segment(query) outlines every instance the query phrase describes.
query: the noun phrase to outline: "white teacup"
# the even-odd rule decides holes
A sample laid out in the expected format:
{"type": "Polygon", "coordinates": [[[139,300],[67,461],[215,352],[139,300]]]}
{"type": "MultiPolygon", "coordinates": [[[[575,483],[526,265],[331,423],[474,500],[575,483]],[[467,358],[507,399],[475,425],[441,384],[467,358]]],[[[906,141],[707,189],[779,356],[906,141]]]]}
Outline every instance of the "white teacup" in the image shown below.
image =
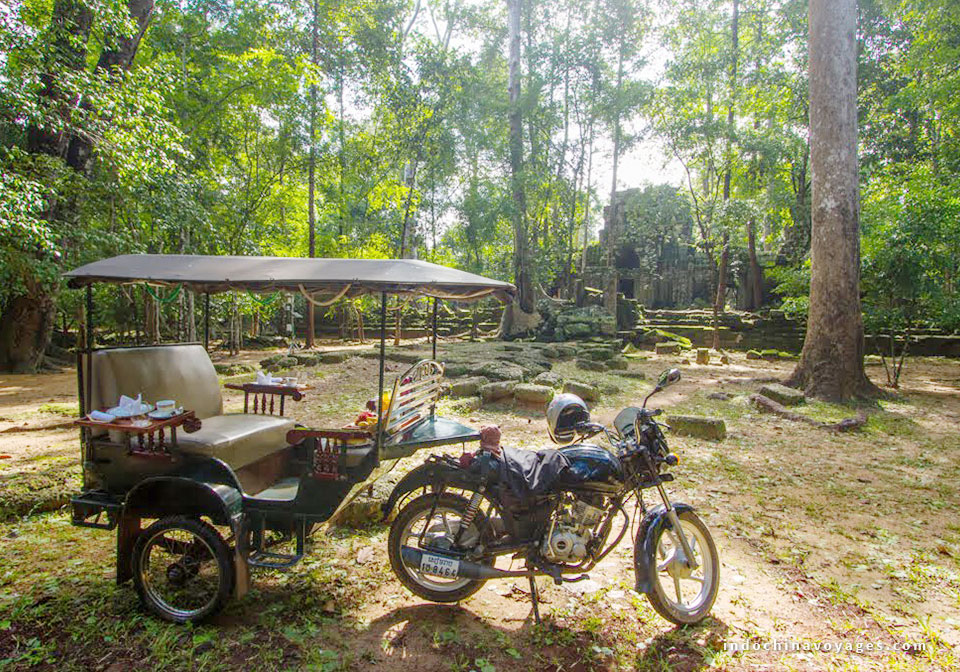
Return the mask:
{"type": "Polygon", "coordinates": [[[156,410],[161,414],[167,414],[171,415],[175,412],[176,406],[175,400],[162,400],[156,402],[156,410]]]}
{"type": "Polygon", "coordinates": [[[283,382],[287,386],[294,387],[296,386],[298,382],[298,378],[294,377],[286,377],[283,382]]]}

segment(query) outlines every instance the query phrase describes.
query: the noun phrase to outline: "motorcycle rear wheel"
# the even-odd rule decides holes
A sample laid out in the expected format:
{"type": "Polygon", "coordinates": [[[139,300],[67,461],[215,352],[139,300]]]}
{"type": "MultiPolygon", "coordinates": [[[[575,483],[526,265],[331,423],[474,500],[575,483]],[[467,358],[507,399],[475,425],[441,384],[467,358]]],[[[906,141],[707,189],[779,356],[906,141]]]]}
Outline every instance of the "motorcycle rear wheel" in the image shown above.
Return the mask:
{"type": "MultiPolygon", "coordinates": [[[[415,542],[423,525],[435,534],[445,525],[454,530],[469,506],[468,499],[445,492],[438,497],[430,492],[413,500],[400,511],[391,526],[388,541],[388,555],[393,572],[404,585],[415,594],[430,601],[442,603],[458,602],[476,593],[484,584],[485,580],[461,578],[445,581],[422,573],[404,564],[401,557],[401,547],[406,544],[428,550],[415,542]]],[[[472,524],[461,537],[469,542],[472,538],[479,542],[479,531],[486,528],[486,518],[482,512],[478,512],[472,524]]]]}
{"type": "Polygon", "coordinates": [[[671,563],[672,555],[680,544],[679,539],[668,524],[661,528],[655,543],[655,556],[649,564],[651,591],[647,593],[647,598],[655,610],[666,619],[678,625],[688,625],[700,622],[709,614],[716,598],[719,586],[720,564],[718,552],[708,528],[692,510],[678,513],[680,524],[699,566],[696,570],[688,570],[678,562],[671,563]]]}

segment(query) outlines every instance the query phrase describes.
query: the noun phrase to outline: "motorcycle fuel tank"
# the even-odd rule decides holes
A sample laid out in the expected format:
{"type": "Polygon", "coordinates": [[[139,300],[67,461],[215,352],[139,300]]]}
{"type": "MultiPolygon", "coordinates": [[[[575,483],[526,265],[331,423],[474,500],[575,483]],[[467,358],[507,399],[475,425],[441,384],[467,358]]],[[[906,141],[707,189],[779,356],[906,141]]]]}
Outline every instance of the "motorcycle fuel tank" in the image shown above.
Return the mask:
{"type": "Polygon", "coordinates": [[[601,447],[589,445],[575,445],[560,449],[570,463],[570,468],[564,472],[560,479],[561,485],[565,487],[609,490],[620,486],[624,479],[623,469],[620,461],[617,457],[601,447]]]}

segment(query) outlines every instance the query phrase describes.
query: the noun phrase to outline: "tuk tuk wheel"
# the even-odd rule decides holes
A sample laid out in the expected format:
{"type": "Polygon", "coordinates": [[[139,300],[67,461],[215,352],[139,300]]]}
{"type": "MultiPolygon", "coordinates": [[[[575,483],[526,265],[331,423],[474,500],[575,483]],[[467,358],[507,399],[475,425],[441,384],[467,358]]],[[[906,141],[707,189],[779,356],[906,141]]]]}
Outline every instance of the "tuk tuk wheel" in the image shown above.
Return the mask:
{"type": "Polygon", "coordinates": [[[139,535],[134,548],[132,566],[134,585],[143,604],[154,614],[167,621],[180,623],[201,621],[221,610],[233,592],[235,577],[230,548],[216,529],[199,519],[180,517],[168,517],[156,521],[139,535]]]}

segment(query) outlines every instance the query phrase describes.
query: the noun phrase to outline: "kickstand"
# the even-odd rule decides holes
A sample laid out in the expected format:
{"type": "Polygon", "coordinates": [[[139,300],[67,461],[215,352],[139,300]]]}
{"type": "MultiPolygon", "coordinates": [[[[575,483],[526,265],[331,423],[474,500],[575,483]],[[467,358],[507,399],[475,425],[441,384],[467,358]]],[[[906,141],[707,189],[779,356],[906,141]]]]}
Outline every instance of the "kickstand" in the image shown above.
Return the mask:
{"type": "Polygon", "coordinates": [[[530,592],[532,602],[534,618],[537,625],[541,625],[542,623],[539,611],[539,596],[537,587],[534,576],[529,576],[530,592]]]}

